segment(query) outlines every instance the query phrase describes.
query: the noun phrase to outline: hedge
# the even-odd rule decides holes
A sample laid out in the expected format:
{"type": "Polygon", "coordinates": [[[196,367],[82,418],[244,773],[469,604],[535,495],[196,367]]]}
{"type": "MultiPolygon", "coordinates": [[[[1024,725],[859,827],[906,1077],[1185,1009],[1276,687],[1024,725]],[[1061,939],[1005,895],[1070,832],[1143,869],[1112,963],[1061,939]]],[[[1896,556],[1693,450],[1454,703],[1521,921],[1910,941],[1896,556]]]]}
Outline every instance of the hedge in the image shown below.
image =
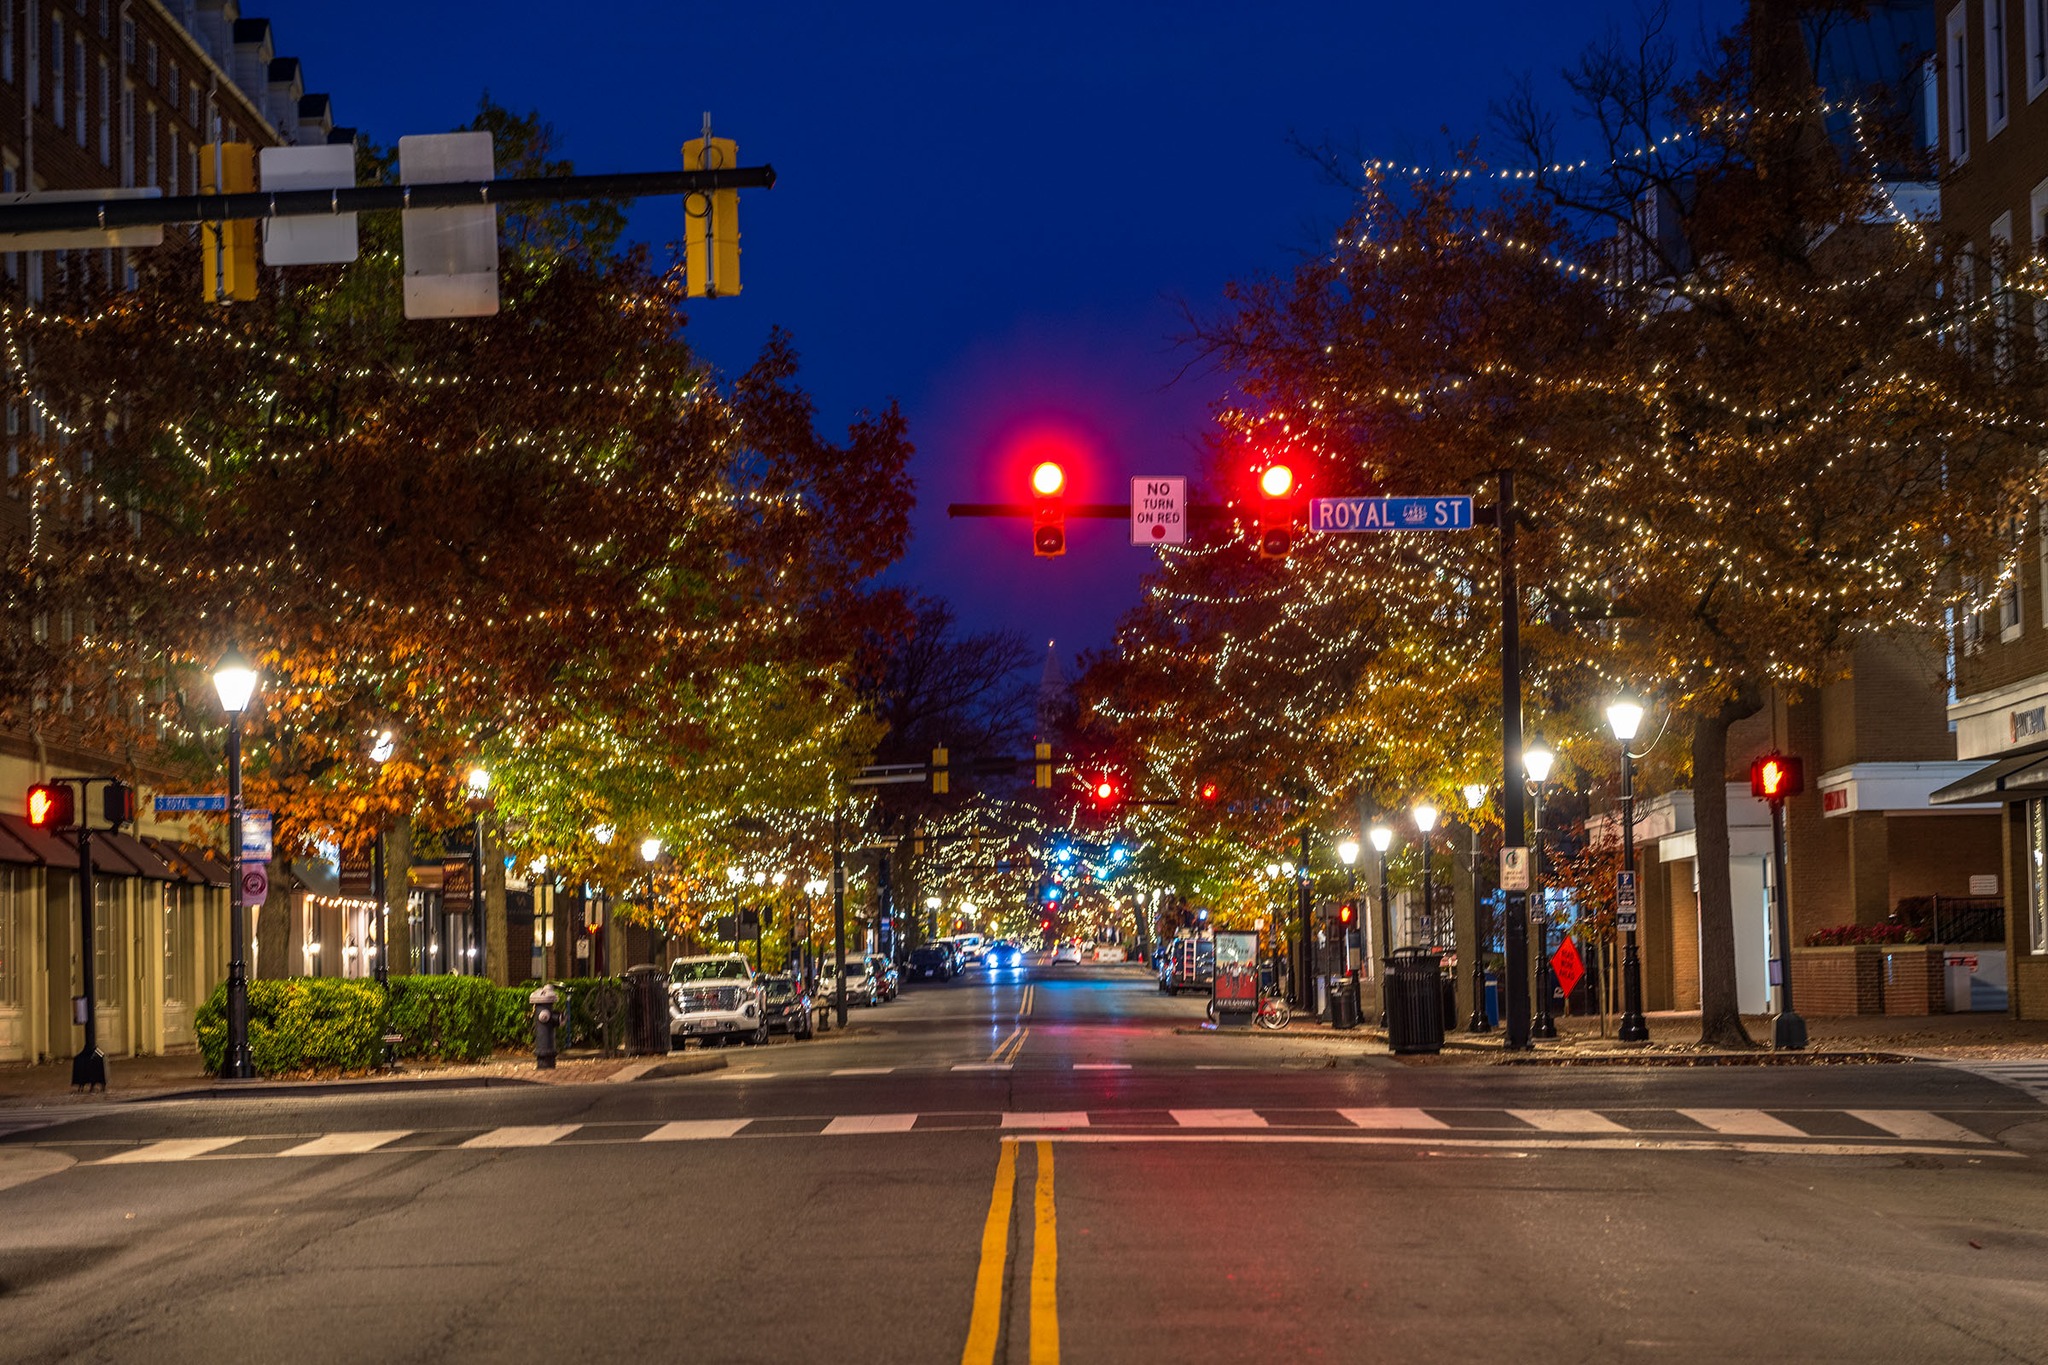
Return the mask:
{"type": "MultiPolygon", "coordinates": [[[[249,982],[251,1056],[258,1074],[368,1070],[382,1063],[386,1033],[403,1035],[395,1050],[401,1059],[486,1060],[496,1048],[517,1049],[531,1044],[529,987],[498,987],[477,977],[402,976],[391,978],[388,1005],[383,990],[371,980],[324,978],[257,979],[249,982]]],[[[219,1072],[226,1048],[225,985],[217,987],[196,1015],[195,1029],[207,1070],[219,1072]]]]}
{"type": "Polygon", "coordinates": [[[1927,943],[1931,936],[1927,930],[1912,926],[1892,924],[1832,926],[1808,934],[1805,941],[1809,947],[1918,944],[1927,943]]]}

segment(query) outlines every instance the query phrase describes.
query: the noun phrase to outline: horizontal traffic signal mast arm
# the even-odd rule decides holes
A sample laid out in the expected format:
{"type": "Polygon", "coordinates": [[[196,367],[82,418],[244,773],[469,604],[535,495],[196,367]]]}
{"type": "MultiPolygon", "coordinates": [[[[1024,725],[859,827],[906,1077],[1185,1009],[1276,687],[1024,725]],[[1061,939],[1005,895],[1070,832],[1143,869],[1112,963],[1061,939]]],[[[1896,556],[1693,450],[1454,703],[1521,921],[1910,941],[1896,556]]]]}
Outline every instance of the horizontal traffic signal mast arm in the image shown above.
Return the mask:
{"type": "MultiPolygon", "coordinates": [[[[1035,504],[1019,503],[956,503],[948,505],[948,517],[1006,517],[1031,518],[1037,510],[1035,504]]],[[[1127,519],[1130,514],[1130,504],[1090,503],[1063,504],[1064,515],[1069,518],[1100,519],[1127,519]]]]}
{"type": "Polygon", "coordinates": [[[773,187],[777,177],[772,165],[693,171],[685,170],[333,188],[18,204],[0,207],[0,235],[119,228],[392,210],[485,206],[535,202],[611,200],[773,187]]]}

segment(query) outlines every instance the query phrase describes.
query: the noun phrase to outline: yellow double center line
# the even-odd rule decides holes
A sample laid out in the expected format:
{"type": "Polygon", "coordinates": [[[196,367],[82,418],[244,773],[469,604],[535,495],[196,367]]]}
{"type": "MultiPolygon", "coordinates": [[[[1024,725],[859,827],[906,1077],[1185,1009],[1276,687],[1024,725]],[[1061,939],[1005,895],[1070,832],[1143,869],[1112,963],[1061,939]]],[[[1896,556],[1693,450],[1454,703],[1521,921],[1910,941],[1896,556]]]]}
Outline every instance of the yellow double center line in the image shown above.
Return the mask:
{"type": "MultiPolygon", "coordinates": [[[[1003,1140],[992,1198],[983,1232],[973,1307],[961,1365],[993,1365],[1001,1335],[1004,1289],[1016,1178],[1016,1141],[1003,1140]]],[[[1057,1304],[1057,1250],[1052,1143],[1041,1140],[1034,1142],[1036,1165],[1028,1335],[1030,1365],[1058,1365],[1060,1355],[1057,1304]]]]}
{"type": "Polygon", "coordinates": [[[995,1047],[987,1061],[992,1064],[1014,1061],[1030,1031],[1029,1026],[1016,1029],[995,1047]]]}
{"type": "Polygon", "coordinates": [[[1020,1007],[1016,1017],[1025,1018],[1030,1017],[1035,999],[1035,983],[1030,983],[1025,986],[1022,996],[1020,1007]]]}

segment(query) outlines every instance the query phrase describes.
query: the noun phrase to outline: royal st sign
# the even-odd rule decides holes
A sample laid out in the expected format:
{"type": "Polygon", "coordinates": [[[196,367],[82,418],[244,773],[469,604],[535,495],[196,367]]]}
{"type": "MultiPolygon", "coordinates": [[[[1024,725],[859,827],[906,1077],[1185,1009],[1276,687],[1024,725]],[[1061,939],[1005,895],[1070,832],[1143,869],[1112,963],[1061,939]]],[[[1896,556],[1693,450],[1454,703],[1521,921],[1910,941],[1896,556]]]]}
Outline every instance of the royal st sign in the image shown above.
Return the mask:
{"type": "Polygon", "coordinates": [[[1320,532],[1347,533],[1387,531],[1433,531],[1470,529],[1474,526],[1472,498],[1462,496],[1441,497],[1341,498],[1319,498],[1310,500],[1309,529],[1320,532]]]}

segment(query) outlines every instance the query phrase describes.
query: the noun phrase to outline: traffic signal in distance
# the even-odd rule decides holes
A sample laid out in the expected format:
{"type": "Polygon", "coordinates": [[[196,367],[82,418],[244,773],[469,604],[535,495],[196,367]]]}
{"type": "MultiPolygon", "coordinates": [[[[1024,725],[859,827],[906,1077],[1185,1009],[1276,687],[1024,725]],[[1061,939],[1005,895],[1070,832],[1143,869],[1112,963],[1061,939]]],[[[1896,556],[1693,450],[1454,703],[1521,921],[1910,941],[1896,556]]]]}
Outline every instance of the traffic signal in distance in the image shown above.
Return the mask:
{"type": "Polygon", "coordinates": [[[931,792],[936,795],[945,795],[949,793],[950,787],[949,756],[948,751],[943,745],[932,750],[931,769],[931,792]]]}
{"type": "Polygon", "coordinates": [[[1220,799],[1220,787],[1218,783],[1212,780],[1205,780],[1198,784],[1197,793],[1199,800],[1206,805],[1213,805],[1220,799]]]}
{"type": "Polygon", "coordinates": [[[1107,811],[1113,809],[1120,801],[1123,794],[1122,785],[1114,776],[1102,775],[1091,781],[1089,788],[1089,799],[1097,811],[1107,811]]]}
{"type": "Polygon", "coordinates": [[[1034,787],[1043,790],[1051,790],[1053,783],[1053,770],[1051,745],[1046,742],[1040,742],[1035,744],[1035,756],[1034,787]]]}
{"type": "Polygon", "coordinates": [[[1065,553],[1065,497],[1066,478],[1062,465],[1050,460],[1039,463],[1032,471],[1030,481],[1034,502],[1033,523],[1033,550],[1036,557],[1057,557],[1065,553]]]}
{"type": "Polygon", "coordinates": [[[31,786],[26,795],[27,818],[33,827],[47,832],[75,826],[74,794],[68,785],[43,783],[31,786]]]}
{"type": "MultiPolygon", "coordinates": [[[[739,235],[737,226],[738,190],[716,190],[706,194],[693,194],[685,197],[686,235],[685,243],[686,289],[689,297],[725,297],[739,294],[739,235]]],[[[704,137],[683,144],[685,170],[728,170],[738,165],[735,140],[704,137]]]]}
{"type": "Polygon", "coordinates": [[[1799,758],[1786,756],[1774,752],[1760,757],[1751,765],[1751,781],[1752,795],[1756,798],[1776,803],[1803,791],[1803,761],[1799,758]]]}
{"type": "MultiPolygon", "coordinates": [[[[257,296],[256,265],[258,246],[256,220],[201,223],[200,238],[203,301],[218,303],[254,300],[257,296]]],[[[201,195],[245,193],[255,191],[255,149],[251,143],[205,143],[198,153],[201,195]]]]}
{"type": "Polygon", "coordinates": [[[1357,918],[1357,905],[1355,901],[1348,900],[1337,904],[1334,908],[1334,917],[1339,927],[1348,931],[1356,926],[1357,918]]]}
{"type": "Polygon", "coordinates": [[[103,816],[109,826],[116,827],[134,821],[136,814],[136,796],[134,788],[124,783],[114,782],[103,787],[103,816]]]}
{"type": "Polygon", "coordinates": [[[1255,528],[1259,553],[1266,557],[1283,557],[1290,551],[1295,536],[1300,502],[1296,495],[1296,481],[1291,467],[1283,463],[1272,463],[1258,474],[1258,510],[1255,528]]]}

